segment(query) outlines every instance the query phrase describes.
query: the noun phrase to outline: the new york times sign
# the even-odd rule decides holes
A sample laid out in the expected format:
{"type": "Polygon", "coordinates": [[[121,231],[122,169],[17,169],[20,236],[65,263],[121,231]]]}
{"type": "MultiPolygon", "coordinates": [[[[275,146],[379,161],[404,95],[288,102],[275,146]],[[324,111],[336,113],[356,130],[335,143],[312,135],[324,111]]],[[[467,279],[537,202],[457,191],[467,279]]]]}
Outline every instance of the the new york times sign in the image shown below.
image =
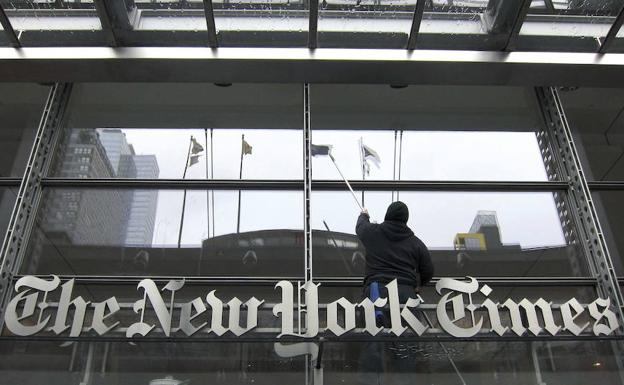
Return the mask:
{"type": "MultiPolygon", "coordinates": [[[[142,337],[160,333],[166,336],[187,337],[202,333],[217,337],[227,335],[242,336],[260,327],[258,314],[260,309],[268,306],[263,299],[252,297],[243,301],[235,297],[224,304],[215,290],[208,291],[205,297],[199,297],[187,302],[176,302],[176,295],[184,288],[184,281],[171,280],[160,289],[152,279],[143,279],[137,286],[139,297],[128,310],[125,317],[120,317],[120,304],[114,296],[101,302],[90,303],[80,296],[74,296],[74,279],[62,283],[56,275],[49,280],[27,275],[15,283],[16,294],[8,304],[5,314],[5,327],[16,336],[31,336],[43,333],[60,336],[78,337],[86,333],[102,336],[115,333],[129,338],[142,337]]],[[[583,334],[610,335],[617,329],[618,323],[609,298],[598,298],[585,306],[574,298],[557,306],[542,298],[532,302],[525,298],[517,302],[510,299],[500,302],[494,299],[491,288],[468,276],[465,281],[443,278],[436,283],[436,291],[441,297],[435,305],[436,319],[442,331],[454,337],[472,337],[485,330],[500,336],[552,335],[565,334],[577,336],[583,334]],[[473,294],[484,297],[480,304],[473,303],[473,294]]],[[[319,285],[311,281],[294,285],[288,281],[279,281],[274,288],[280,292],[281,301],[272,306],[272,314],[282,326],[275,334],[275,338],[289,337],[315,338],[321,333],[338,336],[359,333],[375,336],[384,332],[398,337],[410,330],[419,336],[431,333],[430,326],[417,315],[425,300],[417,295],[403,303],[399,301],[397,282],[393,281],[386,285],[388,296],[373,300],[367,298],[355,304],[343,297],[319,307],[318,296],[319,285]],[[376,321],[376,313],[380,310],[385,311],[389,327],[384,330],[376,321]],[[321,308],[325,309],[324,314],[326,328],[321,329],[321,308]],[[299,320],[306,327],[299,330],[299,320]],[[362,317],[356,318],[356,312],[361,313],[362,317]],[[302,320],[295,318],[300,313],[302,320]]]]}

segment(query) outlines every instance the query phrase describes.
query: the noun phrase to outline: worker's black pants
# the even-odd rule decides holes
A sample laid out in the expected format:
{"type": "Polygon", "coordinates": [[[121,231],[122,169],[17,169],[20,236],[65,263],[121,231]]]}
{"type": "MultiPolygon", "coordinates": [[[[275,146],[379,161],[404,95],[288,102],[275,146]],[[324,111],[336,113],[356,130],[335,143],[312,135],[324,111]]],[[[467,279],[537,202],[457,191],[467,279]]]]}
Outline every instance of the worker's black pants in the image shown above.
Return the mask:
{"type": "MultiPolygon", "coordinates": [[[[413,384],[416,365],[413,357],[406,353],[407,348],[407,344],[401,342],[400,337],[396,337],[396,342],[364,342],[359,357],[358,383],[364,385],[378,385],[384,383],[389,383],[391,377],[393,384],[413,384]]],[[[399,300],[402,305],[410,298],[416,298],[417,293],[413,286],[399,284],[398,288],[399,300]]],[[[383,325],[378,322],[378,326],[390,327],[390,319],[388,311],[384,310],[383,325]]],[[[387,298],[387,291],[384,283],[379,282],[380,297],[387,298]]],[[[370,297],[370,284],[364,288],[363,297],[370,297]]],[[[395,336],[392,334],[388,335],[382,331],[376,336],[395,336]]]]}

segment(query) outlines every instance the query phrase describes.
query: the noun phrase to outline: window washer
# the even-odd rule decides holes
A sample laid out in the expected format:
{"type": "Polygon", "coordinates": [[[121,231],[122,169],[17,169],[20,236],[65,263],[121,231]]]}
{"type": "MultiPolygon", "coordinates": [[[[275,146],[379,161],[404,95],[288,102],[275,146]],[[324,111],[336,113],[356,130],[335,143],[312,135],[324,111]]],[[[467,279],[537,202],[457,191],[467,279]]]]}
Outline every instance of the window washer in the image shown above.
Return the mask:
{"type": "MultiPolygon", "coordinates": [[[[403,202],[397,201],[389,205],[383,223],[379,224],[370,223],[370,218],[366,209],[362,210],[356,225],[356,234],[363,244],[366,252],[366,263],[363,295],[374,301],[380,297],[387,297],[386,284],[396,278],[400,303],[404,304],[410,297],[415,298],[420,288],[431,280],[434,270],[429,251],[425,245],[407,225],[409,214],[408,208],[403,202]]],[[[364,345],[360,354],[358,380],[358,384],[380,384],[386,352],[392,351],[387,369],[401,377],[394,380],[394,384],[413,383],[408,374],[413,374],[414,359],[410,359],[406,345],[399,343],[386,344],[369,342],[364,345]]],[[[379,326],[389,327],[389,318],[381,311],[377,311],[376,316],[379,326]]]]}
{"type": "Polygon", "coordinates": [[[414,298],[420,287],[429,282],[433,276],[434,269],[428,249],[407,225],[409,214],[408,207],[402,202],[398,201],[390,204],[387,210],[383,223],[379,224],[370,223],[370,218],[367,210],[363,210],[358,219],[356,227],[356,233],[366,249],[366,263],[364,285],[368,297],[371,290],[381,292],[385,290],[385,284],[397,278],[400,300],[402,304],[410,297],[414,298]]]}

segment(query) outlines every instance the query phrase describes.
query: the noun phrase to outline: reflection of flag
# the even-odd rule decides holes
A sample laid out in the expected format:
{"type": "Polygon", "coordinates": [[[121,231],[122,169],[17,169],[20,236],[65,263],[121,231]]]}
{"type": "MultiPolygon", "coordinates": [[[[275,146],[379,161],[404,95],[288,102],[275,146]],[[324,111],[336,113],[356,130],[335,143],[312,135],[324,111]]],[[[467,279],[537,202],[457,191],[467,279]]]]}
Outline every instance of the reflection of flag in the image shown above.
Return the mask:
{"type": "Polygon", "coordinates": [[[242,143],[242,151],[243,155],[252,154],[252,146],[244,140],[244,138],[243,136],[242,143]]]}
{"type": "Polygon", "coordinates": [[[368,176],[370,173],[370,166],[368,162],[369,161],[373,162],[377,168],[380,168],[380,163],[381,161],[379,156],[376,151],[360,142],[361,146],[363,164],[363,168],[368,176]]]}
{"type": "Polygon", "coordinates": [[[197,142],[195,138],[191,136],[191,140],[192,144],[191,151],[192,154],[197,154],[203,151],[205,151],[204,150],[203,146],[199,143],[197,142]]]}
{"type": "Polygon", "coordinates": [[[311,154],[312,156],[331,155],[331,151],[332,147],[331,145],[317,145],[311,144],[311,154]]]}
{"type": "Polygon", "coordinates": [[[202,155],[191,155],[189,159],[189,167],[199,162],[199,157],[202,155]]]}

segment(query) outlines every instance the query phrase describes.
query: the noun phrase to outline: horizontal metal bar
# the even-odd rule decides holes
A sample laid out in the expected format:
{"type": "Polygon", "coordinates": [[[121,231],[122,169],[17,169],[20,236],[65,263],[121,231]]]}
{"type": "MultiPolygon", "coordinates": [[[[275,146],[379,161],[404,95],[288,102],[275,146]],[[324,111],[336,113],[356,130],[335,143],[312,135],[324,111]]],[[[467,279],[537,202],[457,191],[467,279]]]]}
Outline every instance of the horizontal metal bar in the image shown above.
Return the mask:
{"type": "Polygon", "coordinates": [[[74,338],[59,336],[29,336],[25,337],[4,335],[0,336],[0,340],[12,341],[57,342],[96,342],[149,343],[160,342],[195,343],[272,343],[276,342],[289,343],[295,342],[354,343],[393,341],[391,342],[445,342],[452,343],[475,342],[520,342],[543,341],[567,341],[571,342],[590,341],[594,342],[603,341],[624,340],[624,335],[597,336],[591,335],[580,336],[568,335],[562,335],[552,336],[544,334],[537,336],[529,335],[520,337],[511,335],[497,336],[488,335],[484,336],[476,336],[465,338],[459,338],[448,335],[429,335],[425,334],[421,336],[415,334],[396,337],[386,334],[373,337],[363,333],[359,335],[347,336],[346,335],[338,337],[329,332],[313,338],[283,336],[277,339],[277,333],[261,337],[242,336],[238,337],[229,335],[209,337],[194,336],[190,337],[181,336],[159,337],[127,338],[123,336],[110,337],[87,336],[74,338]]]}
{"type": "MultiPolygon", "coordinates": [[[[303,190],[303,180],[216,180],[194,179],[94,179],[62,178],[51,177],[42,179],[41,183],[43,187],[64,188],[138,188],[161,189],[178,189],[253,190],[303,190]]],[[[457,191],[540,192],[565,191],[569,186],[567,182],[549,181],[510,182],[504,181],[367,181],[349,181],[354,189],[377,191],[457,191]]],[[[325,180],[312,181],[312,186],[314,190],[340,191],[349,189],[343,181],[325,180]]]]}
{"type": "Polygon", "coordinates": [[[624,190],[624,181],[610,181],[606,182],[600,181],[588,181],[588,185],[591,191],[599,191],[624,190]]]}
{"type": "Polygon", "coordinates": [[[20,178],[15,178],[9,177],[5,178],[3,177],[1,178],[0,179],[0,187],[19,187],[21,180],[20,178]]]}
{"type": "Polygon", "coordinates": [[[505,52],[477,51],[365,49],[318,49],[311,51],[306,48],[224,48],[214,49],[198,47],[130,47],[122,48],[96,47],[68,48],[38,47],[20,49],[0,48],[0,81],[28,82],[65,82],[98,81],[140,82],[147,81],[170,82],[202,81],[211,82],[273,82],[419,84],[498,85],[559,85],[616,87],[624,83],[624,55],[612,54],[548,52],[505,52]]]}
{"type": "MultiPolygon", "coordinates": [[[[475,277],[481,284],[485,283],[492,286],[514,286],[533,287],[560,286],[572,287],[587,286],[595,286],[598,280],[588,277],[533,277],[529,278],[507,277],[475,277]]],[[[280,280],[294,281],[304,281],[304,276],[276,277],[248,277],[234,276],[228,277],[224,276],[218,277],[188,277],[184,277],[186,285],[204,285],[237,286],[243,285],[254,286],[273,286],[280,280]]],[[[70,275],[58,275],[61,280],[75,279],[76,283],[81,284],[104,285],[116,285],[123,284],[134,285],[147,277],[143,276],[92,276],[70,275]]],[[[317,277],[314,281],[328,287],[361,287],[364,277],[317,277]]],[[[178,276],[150,276],[149,278],[159,283],[164,283],[174,279],[182,279],[178,276]]],[[[435,277],[425,286],[434,286],[439,281],[440,277],[435,277]]],[[[25,276],[24,275],[16,275],[12,277],[13,282],[25,276]]],[[[50,275],[34,275],[44,279],[49,279],[50,275]]],[[[461,280],[465,277],[444,277],[461,280]]]]}

